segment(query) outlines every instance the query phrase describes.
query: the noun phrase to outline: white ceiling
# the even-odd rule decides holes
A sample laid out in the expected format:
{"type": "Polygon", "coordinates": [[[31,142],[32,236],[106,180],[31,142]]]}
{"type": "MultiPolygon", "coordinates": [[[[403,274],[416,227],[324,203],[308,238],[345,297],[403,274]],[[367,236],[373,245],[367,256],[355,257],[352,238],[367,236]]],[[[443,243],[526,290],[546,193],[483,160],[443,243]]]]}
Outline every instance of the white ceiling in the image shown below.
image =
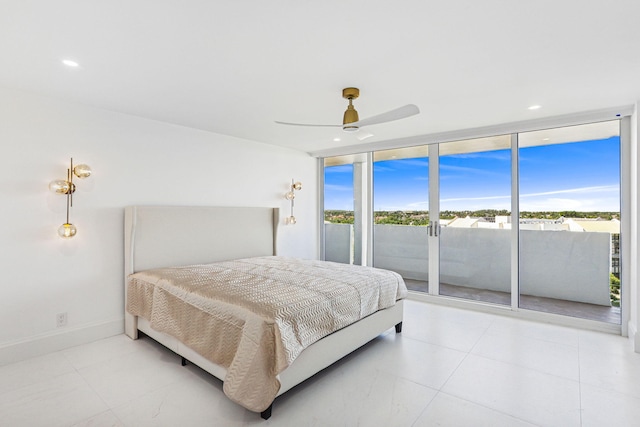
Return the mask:
{"type": "Polygon", "coordinates": [[[350,134],[335,129],[286,127],[273,121],[340,123],[347,102],[341,98],[341,89],[348,86],[360,87],[361,95],[354,103],[362,119],[410,103],[418,105],[422,114],[399,121],[362,129],[374,134],[370,142],[520,121],[632,104],[640,99],[640,0],[538,0],[534,1],[492,0],[479,1],[375,0],[272,0],[218,1],[206,0],[85,0],[0,0],[0,84],[87,105],[305,151],[315,151],[363,143],[350,134]],[[62,65],[61,59],[75,59],[81,66],[74,69],[62,65]],[[536,111],[527,108],[534,104],[543,106],[536,111]]]}

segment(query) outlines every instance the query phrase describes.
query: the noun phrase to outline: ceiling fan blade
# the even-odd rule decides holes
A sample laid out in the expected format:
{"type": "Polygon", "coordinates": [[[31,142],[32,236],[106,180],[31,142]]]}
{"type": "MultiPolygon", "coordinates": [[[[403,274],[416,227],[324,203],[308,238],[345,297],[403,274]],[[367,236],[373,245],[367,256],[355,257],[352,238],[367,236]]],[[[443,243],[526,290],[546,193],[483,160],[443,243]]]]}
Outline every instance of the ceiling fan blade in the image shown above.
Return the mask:
{"type": "Polygon", "coordinates": [[[318,127],[336,127],[340,128],[344,125],[339,124],[339,125],[319,124],[311,124],[295,123],[287,122],[275,121],[275,123],[284,125],[297,126],[318,127]]]}
{"type": "Polygon", "coordinates": [[[412,104],[409,104],[402,107],[374,116],[360,120],[351,124],[360,127],[383,123],[397,120],[409,117],[414,115],[419,114],[420,110],[417,106],[412,104]]]}
{"type": "Polygon", "coordinates": [[[361,141],[362,141],[366,139],[374,136],[374,135],[365,131],[359,131],[358,133],[357,131],[356,138],[361,141]]]}

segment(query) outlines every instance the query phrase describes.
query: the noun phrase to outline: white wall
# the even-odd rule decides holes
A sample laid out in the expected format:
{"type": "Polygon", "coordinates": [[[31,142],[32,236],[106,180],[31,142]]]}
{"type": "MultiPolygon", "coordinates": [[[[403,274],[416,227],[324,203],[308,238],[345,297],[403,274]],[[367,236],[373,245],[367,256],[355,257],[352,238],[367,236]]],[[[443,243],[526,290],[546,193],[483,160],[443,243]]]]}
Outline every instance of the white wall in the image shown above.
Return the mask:
{"type": "Polygon", "coordinates": [[[2,149],[0,176],[1,219],[0,240],[0,364],[122,332],[123,312],[123,207],[135,204],[245,206],[280,206],[282,220],[290,211],[284,196],[292,178],[304,182],[303,190],[297,194],[295,212],[298,222],[295,226],[281,224],[278,235],[279,254],[311,258],[318,258],[316,160],[301,152],[68,103],[0,87],[0,138],[2,149]],[[70,156],[77,163],[89,163],[95,173],[88,180],[78,181],[70,221],[79,227],[77,237],[67,241],[60,239],[55,232],[65,219],[65,197],[48,192],[48,183],[54,179],[65,179],[70,156]],[[56,313],[68,312],[68,327],[56,329],[56,313]]]}

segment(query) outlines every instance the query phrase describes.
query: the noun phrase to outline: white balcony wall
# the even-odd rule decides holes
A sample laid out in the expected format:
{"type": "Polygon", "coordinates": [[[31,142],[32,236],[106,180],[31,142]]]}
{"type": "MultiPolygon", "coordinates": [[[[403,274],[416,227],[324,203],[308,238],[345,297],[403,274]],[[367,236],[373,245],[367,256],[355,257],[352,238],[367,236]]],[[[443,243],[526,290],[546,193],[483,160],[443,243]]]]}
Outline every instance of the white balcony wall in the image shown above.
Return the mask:
{"type": "Polygon", "coordinates": [[[447,228],[441,228],[440,249],[440,282],[448,284],[495,291],[510,292],[511,283],[510,230],[473,228],[447,228]]]}
{"type": "Polygon", "coordinates": [[[353,261],[354,244],[353,237],[354,232],[352,224],[325,224],[325,260],[330,261],[351,264],[353,261]]]}
{"type": "Polygon", "coordinates": [[[610,306],[609,282],[611,255],[611,238],[609,233],[556,231],[520,231],[520,285],[522,294],[554,298],[610,306]]]}
{"type": "MultiPolygon", "coordinates": [[[[609,306],[610,238],[609,233],[595,233],[559,231],[540,231],[522,230],[520,236],[520,255],[521,259],[520,284],[522,294],[609,306]]],[[[510,292],[510,230],[488,229],[443,228],[441,232],[440,251],[440,282],[449,284],[487,290],[510,292]]],[[[399,272],[405,278],[428,281],[428,270],[427,227],[419,227],[395,225],[374,225],[374,266],[399,272]]],[[[346,250],[352,232],[343,224],[325,224],[327,259],[339,262],[349,262],[349,254],[346,250]]]]}
{"type": "Polygon", "coordinates": [[[384,225],[374,225],[374,266],[395,271],[404,277],[410,279],[428,281],[428,248],[427,244],[428,234],[428,228],[424,226],[384,225]]]}

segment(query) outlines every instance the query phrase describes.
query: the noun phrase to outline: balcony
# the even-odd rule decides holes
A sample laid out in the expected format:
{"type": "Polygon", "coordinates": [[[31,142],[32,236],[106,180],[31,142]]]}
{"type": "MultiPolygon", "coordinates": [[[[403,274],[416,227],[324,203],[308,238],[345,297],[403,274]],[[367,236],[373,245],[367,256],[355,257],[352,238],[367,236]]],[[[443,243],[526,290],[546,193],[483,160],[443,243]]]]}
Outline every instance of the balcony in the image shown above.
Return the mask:
{"type": "MultiPolygon", "coordinates": [[[[610,291],[610,275],[612,268],[612,241],[610,232],[591,232],[520,230],[520,308],[529,309],[618,324],[621,320],[619,307],[612,307],[610,291]]],[[[440,241],[440,294],[455,297],[505,305],[511,304],[511,232],[507,229],[457,228],[442,227],[440,241]]],[[[395,271],[402,275],[411,291],[428,292],[429,257],[427,226],[374,225],[374,266],[395,271]]],[[[353,263],[354,232],[351,224],[325,224],[325,258],[330,261],[353,263]]]]}

